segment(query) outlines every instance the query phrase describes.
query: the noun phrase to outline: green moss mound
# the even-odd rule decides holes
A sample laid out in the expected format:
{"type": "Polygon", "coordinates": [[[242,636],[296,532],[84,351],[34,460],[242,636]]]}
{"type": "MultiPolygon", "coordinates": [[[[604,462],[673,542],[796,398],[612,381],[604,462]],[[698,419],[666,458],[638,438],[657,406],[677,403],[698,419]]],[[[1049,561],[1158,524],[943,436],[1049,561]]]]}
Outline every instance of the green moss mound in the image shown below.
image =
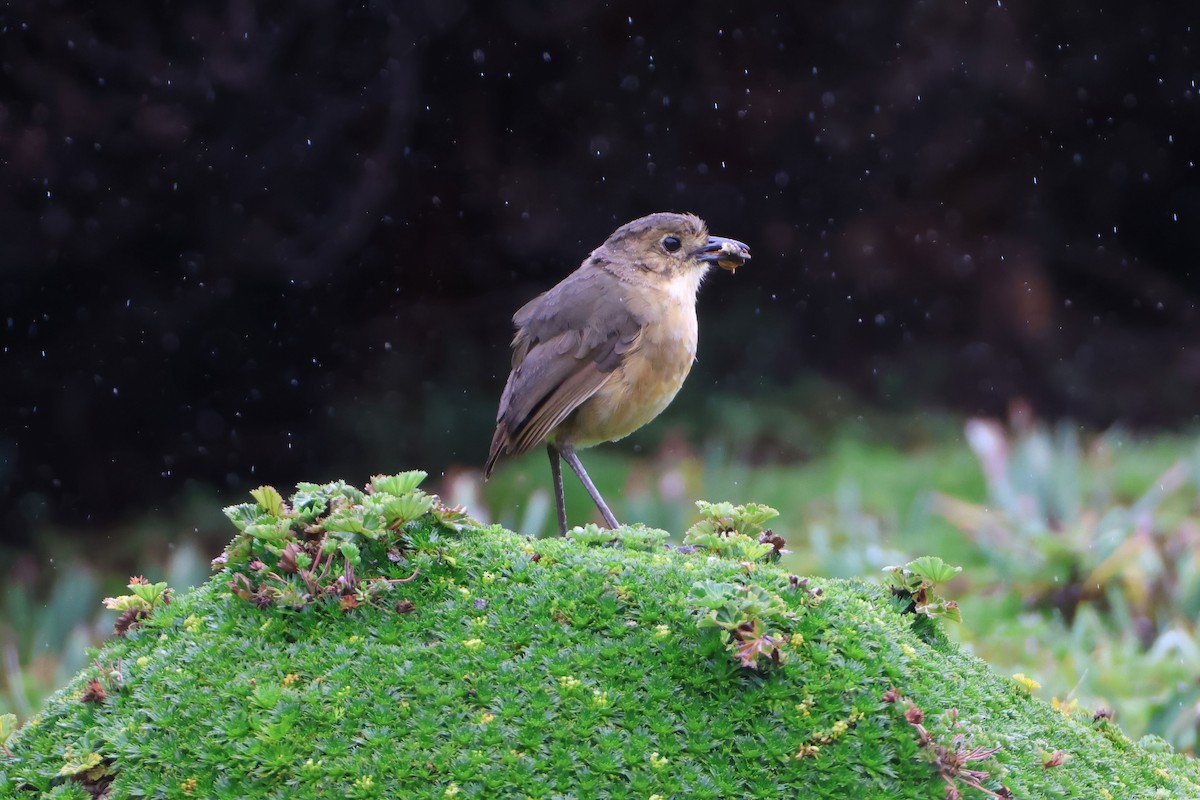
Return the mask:
{"type": "Polygon", "coordinates": [[[497,528],[478,529],[417,501],[379,501],[423,516],[380,526],[347,523],[347,507],[370,506],[370,496],[326,495],[309,506],[258,493],[259,506],[242,509],[243,532],[231,547],[230,563],[206,585],[162,607],[99,652],[94,663],[9,742],[12,755],[0,763],[0,796],[20,798],[398,798],[402,797],[659,798],[824,797],[833,798],[1048,797],[1135,798],[1200,796],[1197,763],[1161,748],[1131,744],[1108,720],[1061,713],[946,640],[928,619],[906,615],[882,587],[832,580],[800,584],[777,567],[667,548],[645,532],[535,541],[497,528]],[[771,639],[754,668],[744,666],[716,626],[696,624],[715,613],[696,599],[726,586],[781,602],[771,639]],[[307,563],[306,551],[334,566],[315,585],[277,570],[307,563]],[[308,551],[293,546],[265,516],[289,520],[308,551]],[[320,528],[323,513],[341,521],[320,528]]]}

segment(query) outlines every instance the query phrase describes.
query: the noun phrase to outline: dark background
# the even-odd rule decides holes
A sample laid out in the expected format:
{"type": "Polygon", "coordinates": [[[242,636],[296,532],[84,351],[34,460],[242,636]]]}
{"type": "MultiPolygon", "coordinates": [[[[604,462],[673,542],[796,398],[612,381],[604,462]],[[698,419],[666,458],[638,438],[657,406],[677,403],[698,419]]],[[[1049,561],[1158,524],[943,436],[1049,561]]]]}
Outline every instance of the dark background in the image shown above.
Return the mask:
{"type": "Polygon", "coordinates": [[[751,243],[755,261],[736,275],[714,274],[701,297],[701,360],[678,402],[717,392],[751,398],[816,374],[883,410],[938,408],[995,415],[1020,396],[1044,416],[1158,428],[1194,425],[1200,396],[1197,63],[1195,25],[1171,5],[1017,2],[730,3],[726,5],[574,2],[258,3],[247,0],[69,3],[42,0],[0,13],[0,415],[0,531],[17,544],[42,525],[96,525],[175,497],[190,481],[216,486],[236,499],[247,488],[421,466],[432,471],[482,463],[507,365],[511,312],[566,274],[620,222],[657,210],[696,211],[715,232],[751,243]]]}

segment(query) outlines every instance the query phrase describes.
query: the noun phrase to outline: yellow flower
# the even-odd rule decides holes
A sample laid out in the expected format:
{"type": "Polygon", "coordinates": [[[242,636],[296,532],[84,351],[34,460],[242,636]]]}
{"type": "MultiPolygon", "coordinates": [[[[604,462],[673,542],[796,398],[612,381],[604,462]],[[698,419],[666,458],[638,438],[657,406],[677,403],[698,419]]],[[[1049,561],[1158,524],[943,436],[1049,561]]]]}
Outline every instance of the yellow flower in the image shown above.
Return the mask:
{"type": "Polygon", "coordinates": [[[1012,677],[1019,685],[1025,689],[1026,693],[1028,693],[1041,688],[1041,684],[1034,679],[1027,676],[1023,673],[1015,673],[1012,677]]]}
{"type": "Polygon", "coordinates": [[[1078,708],[1078,700],[1073,698],[1061,701],[1056,697],[1052,699],[1052,706],[1065,716],[1071,716],[1078,708]]]}

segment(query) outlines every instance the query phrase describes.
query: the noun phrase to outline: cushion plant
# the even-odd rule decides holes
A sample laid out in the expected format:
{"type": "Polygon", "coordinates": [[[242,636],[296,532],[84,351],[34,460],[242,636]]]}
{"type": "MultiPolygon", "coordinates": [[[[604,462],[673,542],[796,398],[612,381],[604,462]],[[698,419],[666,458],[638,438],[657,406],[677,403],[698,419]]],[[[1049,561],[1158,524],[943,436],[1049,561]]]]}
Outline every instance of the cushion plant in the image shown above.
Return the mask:
{"type": "Polygon", "coordinates": [[[762,527],[774,513],[762,506],[701,503],[702,521],[674,548],[660,530],[581,528],[567,538],[538,540],[479,524],[417,489],[422,472],[374,478],[364,492],[343,483],[301,484],[289,502],[268,486],[254,492],[254,502],[225,510],[238,529],[209,583],[174,599],[163,585],[135,579],[127,596],[110,599],[121,634],[9,741],[0,768],[0,796],[16,798],[462,798],[1023,797],[1153,798],[1200,796],[1200,769],[1155,739],[1132,744],[1110,719],[1033,697],[1033,681],[1002,677],[943,637],[940,628],[955,606],[936,595],[936,584],[953,572],[934,558],[893,569],[890,588],[850,581],[801,579],[776,566],[783,542],[762,527]]]}

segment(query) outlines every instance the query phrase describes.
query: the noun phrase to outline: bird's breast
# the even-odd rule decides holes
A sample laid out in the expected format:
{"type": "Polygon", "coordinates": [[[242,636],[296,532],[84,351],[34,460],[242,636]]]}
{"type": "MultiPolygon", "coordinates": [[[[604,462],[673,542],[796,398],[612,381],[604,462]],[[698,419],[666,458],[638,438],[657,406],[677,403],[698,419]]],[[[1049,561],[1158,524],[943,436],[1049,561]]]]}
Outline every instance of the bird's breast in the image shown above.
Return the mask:
{"type": "Polygon", "coordinates": [[[640,309],[639,316],[646,320],[636,343],[603,386],[574,413],[574,418],[565,423],[562,433],[579,447],[623,438],[655,418],[675,397],[687,376],[695,359],[698,335],[694,289],[689,297],[675,298],[665,292],[650,300],[656,305],[640,309]]]}

